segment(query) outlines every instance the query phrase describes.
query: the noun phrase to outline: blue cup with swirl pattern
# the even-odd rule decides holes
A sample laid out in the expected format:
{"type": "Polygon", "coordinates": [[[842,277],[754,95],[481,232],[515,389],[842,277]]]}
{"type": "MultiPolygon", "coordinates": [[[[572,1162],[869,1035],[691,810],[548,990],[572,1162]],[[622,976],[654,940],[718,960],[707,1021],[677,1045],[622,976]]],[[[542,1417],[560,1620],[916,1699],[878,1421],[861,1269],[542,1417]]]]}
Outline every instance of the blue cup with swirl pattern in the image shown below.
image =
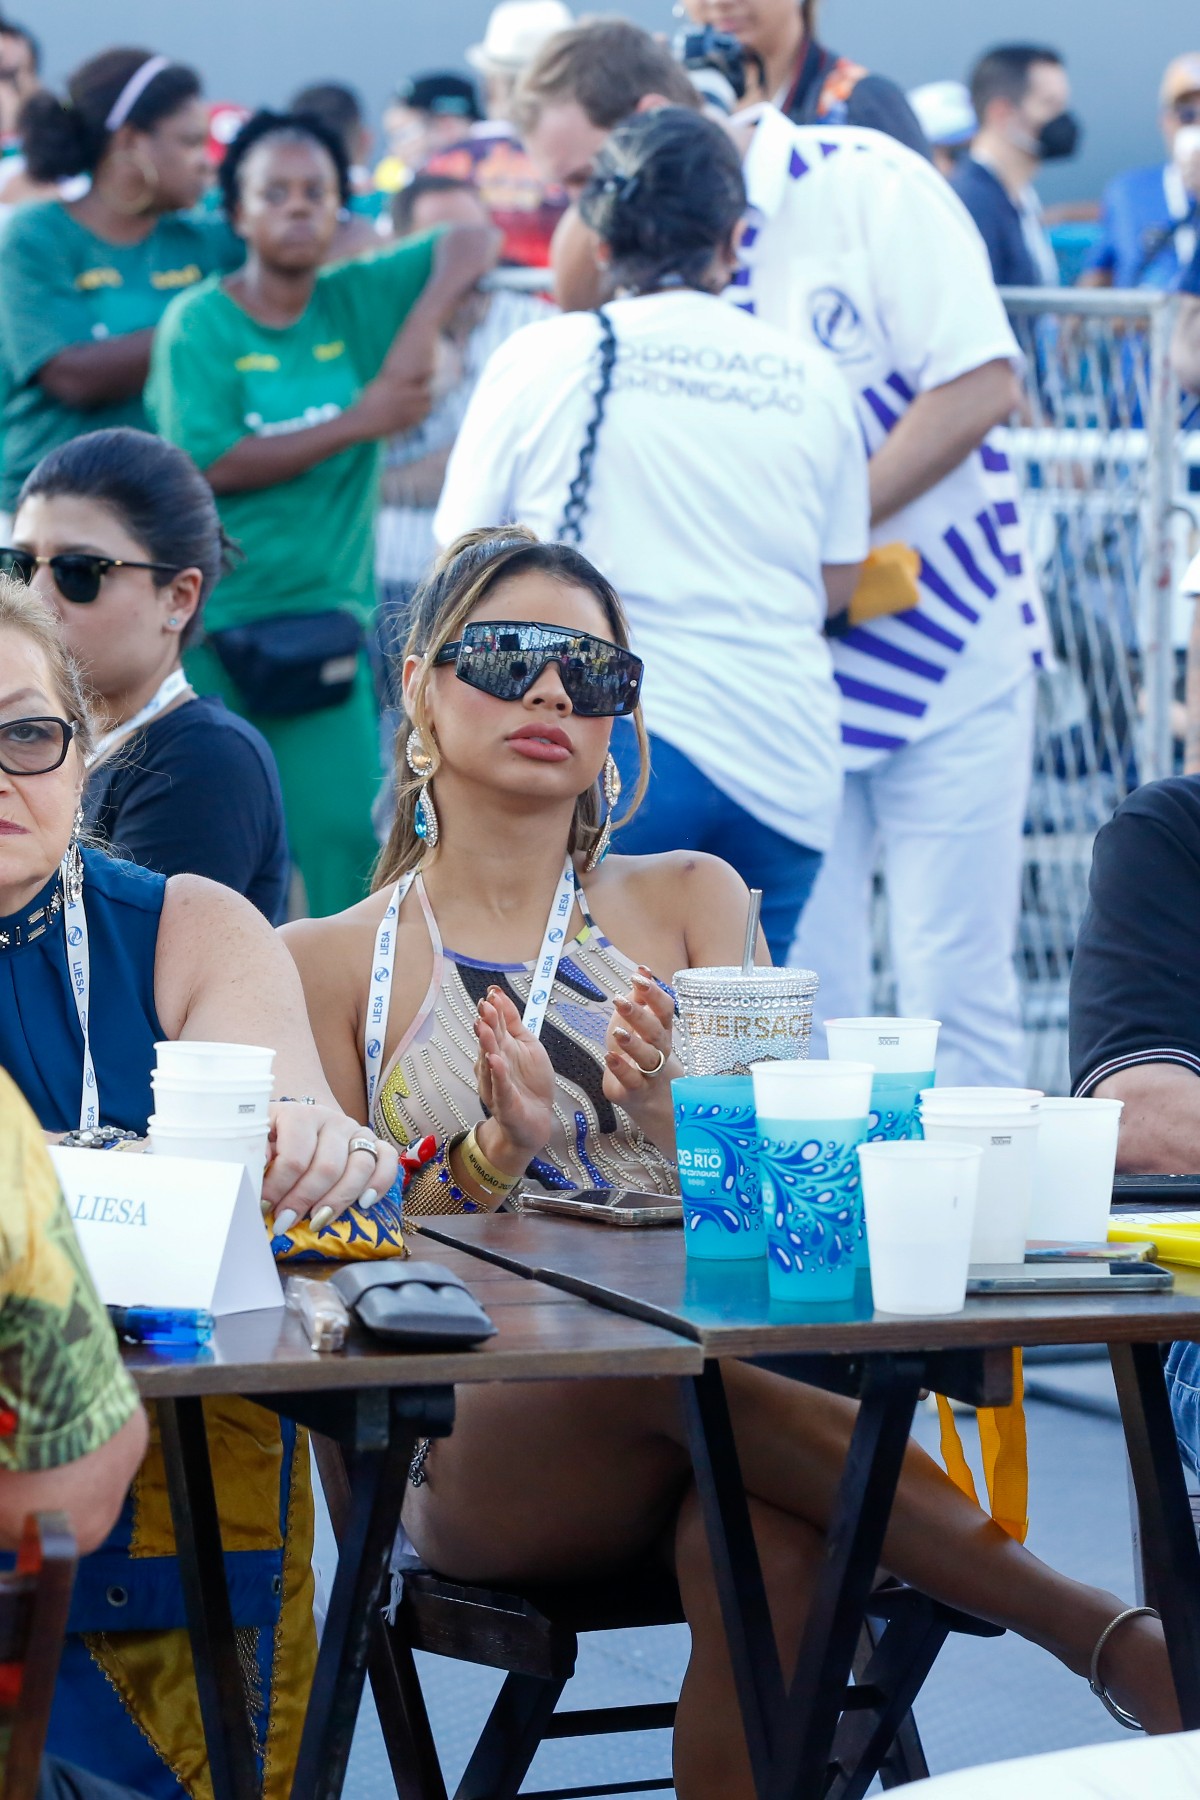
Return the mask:
{"type": "Polygon", "coordinates": [[[773,1300],[804,1304],[843,1301],[853,1298],[857,1268],[866,1264],[861,1177],[856,1150],[868,1134],[873,1068],[869,1063],[845,1061],[760,1063],[752,1066],[759,1141],[759,1170],[767,1245],[769,1290],[773,1300]]]}
{"type": "Polygon", "coordinates": [[[870,1061],[875,1071],[871,1094],[868,1142],[899,1141],[923,1138],[918,1097],[923,1089],[933,1086],[936,1049],[940,1021],[926,1018],[877,1016],[826,1020],[825,1029],[829,1057],[870,1061]]]}
{"type": "Polygon", "coordinates": [[[757,1133],[752,1079],[747,1076],[690,1076],[672,1080],[678,1173],[684,1213],[685,1248],[688,1256],[706,1260],[746,1260],[763,1256],[766,1248],[757,1165],[757,1133]]]}

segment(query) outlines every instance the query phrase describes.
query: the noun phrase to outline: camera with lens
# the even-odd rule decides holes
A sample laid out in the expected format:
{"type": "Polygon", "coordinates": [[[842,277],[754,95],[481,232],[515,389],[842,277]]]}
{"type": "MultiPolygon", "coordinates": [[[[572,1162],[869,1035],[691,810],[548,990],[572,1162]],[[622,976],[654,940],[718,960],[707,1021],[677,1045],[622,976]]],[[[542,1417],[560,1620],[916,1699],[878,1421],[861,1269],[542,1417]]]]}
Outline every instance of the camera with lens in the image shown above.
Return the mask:
{"type": "Polygon", "coordinates": [[[674,41],[673,53],[707,103],[726,114],[732,113],[746,94],[747,51],[736,37],[708,25],[702,28],[681,32],[674,41]]]}

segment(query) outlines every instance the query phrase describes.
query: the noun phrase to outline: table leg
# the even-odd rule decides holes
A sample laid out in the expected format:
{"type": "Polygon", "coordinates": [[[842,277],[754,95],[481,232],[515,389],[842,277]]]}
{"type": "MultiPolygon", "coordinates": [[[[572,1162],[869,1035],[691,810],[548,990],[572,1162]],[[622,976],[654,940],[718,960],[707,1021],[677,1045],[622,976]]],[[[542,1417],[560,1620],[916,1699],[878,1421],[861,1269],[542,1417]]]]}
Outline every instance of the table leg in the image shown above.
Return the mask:
{"type": "Polygon", "coordinates": [[[826,1556],[814,1590],[773,1758],[770,1800],[801,1800],[824,1793],[833,1741],[871,1589],[875,1583],[890,1514],[911,1431],[914,1410],[925,1370],[921,1356],[881,1355],[869,1360],[851,1441],[826,1532],[826,1556]]]}
{"type": "Polygon", "coordinates": [[[826,1535],[826,1557],[816,1587],[790,1688],[785,1693],[719,1365],[708,1363],[703,1374],[684,1386],[693,1463],[741,1708],[755,1787],[760,1800],[805,1800],[825,1793],[831,1749],[871,1589],[874,1583],[925,1365],[922,1356],[884,1355],[870,1358],[855,1426],[826,1535]]]}
{"type": "Polygon", "coordinates": [[[256,1800],[259,1782],[246,1694],[237,1653],[201,1399],[194,1397],[157,1402],[162,1449],[214,1800],[256,1800]]]}
{"type": "Polygon", "coordinates": [[[403,1396],[392,1396],[386,1443],[357,1451],[350,1472],[350,1490],[339,1554],[291,1791],[291,1800],[337,1800],[341,1794],[390,1555],[400,1515],[408,1469],[420,1430],[399,1403],[403,1396]]]}
{"type": "Polygon", "coordinates": [[[699,1376],[681,1383],[697,1492],[703,1515],[757,1796],[767,1799],[773,1733],[784,1704],[784,1684],[719,1362],[709,1361],[699,1376]]]}
{"type": "Polygon", "coordinates": [[[1161,1612],[1184,1730],[1200,1729],[1200,1556],[1164,1378],[1161,1347],[1153,1344],[1114,1344],[1109,1346],[1140,1519],[1140,1537],[1147,1587],[1161,1612]]]}

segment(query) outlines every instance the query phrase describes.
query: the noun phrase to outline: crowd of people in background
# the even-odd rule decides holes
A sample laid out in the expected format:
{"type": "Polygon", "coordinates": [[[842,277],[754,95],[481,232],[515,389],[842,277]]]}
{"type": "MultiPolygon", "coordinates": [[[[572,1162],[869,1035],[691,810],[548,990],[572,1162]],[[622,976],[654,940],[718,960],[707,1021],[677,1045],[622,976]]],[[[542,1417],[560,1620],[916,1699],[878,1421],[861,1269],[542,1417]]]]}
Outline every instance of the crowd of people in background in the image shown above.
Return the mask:
{"type": "MultiPolygon", "coordinates": [[[[46,1133],[143,1135],[156,1039],[249,1035],[278,1049],[269,1204],[277,1243],[356,1207],[386,1236],[380,1201],[404,1166],[412,1211],[491,1207],[518,1184],[673,1186],[671,973],[738,958],[748,885],[763,889],[761,956],[819,972],[818,1018],[871,1013],[875,882],[883,876],[899,1012],[941,1019],[941,1081],[1019,1085],[1025,1073],[1014,961],[1036,685],[1048,637],[1014,474],[998,432],[1018,407],[1020,357],[999,286],[1182,286],[1178,372],[1200,388],[1200,53],[1170,63],[1159,95],[1164,161],[1117,177],[1098,204],[1043,210],[1037,177],[1080,143],[1066,60],[1051,45],[997,44],[959,81],[939,72],[911,92],[822,40],[817,0],[682,0],[674,42],[611,16],[577,21],[562,0],[501,0],[460,68],[406,71],[387,104],[379,150],[359,96],[326,72],[275,108],[206,98],[199,73],[155,49],[109,48],[47,88],[35,35],[0,21],[0,1060],[46,1133]],[[551,891],[571,924],[559,987],[534,1023],[520,1001],[551,891]],[[90,1008],[49,924],[84,908],[92,945],[90,1008]]],[[[453,1573],[570,1571],[598,1532],[632,1554],[658,1532],[685,1460],[677,1426],[652,1398],[583,1407],[548,1390],[537,1420],[472,1400],[410,1517],[421,1550],[453,1573]],[[560,1505],[522,1510],[523,1430],[560,1505]],[[504,1527],[481,1540],[469,1496],[487,1487],[504,1527]]],[[[111,1639],[101,1619],[71,1635],[51,1747],[143,1795],[177,1797],[203,1740],[156,1680],[187,1656],[130,1553],[130,1500],[107,1541],[130,1606],[111,1639]]],[[[1112,1601],[1036,1565],[915,1457],[903,1484],[888,1565],[1085,1668],[1112,1601]]],[[[313,1651],[308,1464],[290,1427],[246,1458],[237,1402],[219,1450],[289,1526],[248,1536],[242,1553],[272,1557],[272,1603],[256,1622],[256,1731],[267,1765],[287,1771],[313,1651]]],[[[796,1402],[781,1434],[768,1374],[748,1369],[733,1399],[747,1458],[772,1441],[822,1446],[765,1476],[768,1581],[819,1556],[820,1490],[845,1449],[843,1403],[796,1402]]],[[[681,1512],[676,1564],[695,1643],[677,1729],[677,1786],[691,1800],[750,1792],[690,1496],[681,1512]]],[[[1155,1728],[1175,1722],[1160,1629],[1144,1619],[1113,1642],[1106,1680],[1155,1728]]],[[[1139,1061],[1094,1020],[1079,1079],[1091,1086],[1139,1061]]],[[[114,1375],[101,1430],[143,1444],[131,1398],[114,1375]]],[[[795,1641],[797,1588],[775,1618],[782,1643],[795,1641]]]]}

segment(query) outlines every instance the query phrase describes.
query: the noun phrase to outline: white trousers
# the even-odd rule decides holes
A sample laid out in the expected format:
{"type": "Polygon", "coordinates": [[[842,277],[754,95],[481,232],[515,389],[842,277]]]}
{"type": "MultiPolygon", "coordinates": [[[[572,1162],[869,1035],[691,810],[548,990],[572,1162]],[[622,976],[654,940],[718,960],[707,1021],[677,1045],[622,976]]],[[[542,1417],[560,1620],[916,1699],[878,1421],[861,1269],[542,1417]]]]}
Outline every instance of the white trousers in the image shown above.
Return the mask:
{"type": "Polygon", "coordinates": [[[957,724],[887,756],[867,770],[847,775],[839,824],[804,912],[788,962],[817,971],[821,982],[814,1019],[814,1054],[824,1054],[823,1020],[871,1013],[871,895],[874,872],[882,865],[887,893],[888,928],[899,1015],[939,1018],[938,1080],[945,1085],[1023,1085],[1025,1057],[1014,956],[1020,902],[1024,821],[1031,775],[1035,681],[1030,678],[957,724]]]}

